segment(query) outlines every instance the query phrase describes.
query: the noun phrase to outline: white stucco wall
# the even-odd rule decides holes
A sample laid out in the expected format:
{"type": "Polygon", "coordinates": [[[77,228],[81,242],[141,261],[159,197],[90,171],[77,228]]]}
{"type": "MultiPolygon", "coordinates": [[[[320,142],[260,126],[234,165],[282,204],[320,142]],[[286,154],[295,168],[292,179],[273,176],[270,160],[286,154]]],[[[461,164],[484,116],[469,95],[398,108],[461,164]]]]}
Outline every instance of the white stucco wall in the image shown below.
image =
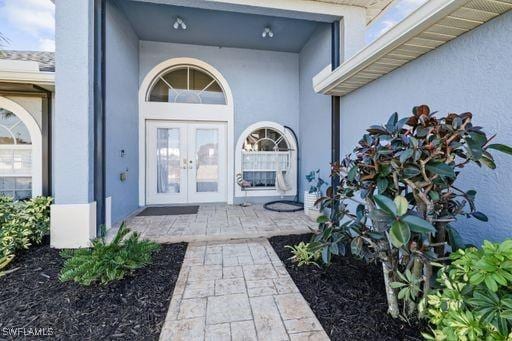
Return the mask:
{"type": "MultiPolygon", "coordinates": [[[[426,104],[441,113],[471,111],[474,115],[473,124],[483,126],[490,135],[497,133],[496,142],[512,145],[512,98],[510,94],[512,71],[510,62],[512,54],[512,13],[507,13],[427,54],[354,92],[341,99],[341,143],[343,156],[351,151],[369,125],[386,122],[390,114],[396,111],[402,116],[410,114],[412,107],[421,104],[426,104]]],[[[476,202],[478,209],[489,216],[488,224],[474,219],[460,218],[455,225],[466,241],[479,245],[483,239],[498,241],[512,236],[511,210],[512,204],[512,178],[509,173],[512,168],[512,157],[495,152],[497,171],[492,171],[485,167],[481,168],[473,165],[463,169],[457,184],[459,188],[477,190],[476,202]]]]}

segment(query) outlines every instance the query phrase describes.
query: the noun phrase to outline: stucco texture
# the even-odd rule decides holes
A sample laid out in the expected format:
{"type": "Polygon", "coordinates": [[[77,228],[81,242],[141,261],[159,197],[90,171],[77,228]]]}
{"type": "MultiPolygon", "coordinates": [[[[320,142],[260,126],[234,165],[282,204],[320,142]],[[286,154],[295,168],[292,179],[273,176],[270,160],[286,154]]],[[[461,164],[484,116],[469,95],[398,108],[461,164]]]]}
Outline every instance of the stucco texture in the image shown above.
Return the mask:
{"type": "Polygon", "coordinates": [[[300,148],[300,177],[301,189],[300,193],[302,198],[304,189],[308,190],[308,185],[304,175],[312,170],[321,169],[320,175],[324,180],[329,181],[331,149],[331,98],[327,96],[315,93],[312,86],[312,78],[326,66],[330,64],[331,34],[330,25],[320,25],[313,34],[303,48],[299,55],[300,73],[300,116],[299,120],[301,133],[299,138],[300,148]]]}
{"type": "Polygon", "coordinates": [[[171,58],[184,57],[196,58],[210,64],[220,72],[227,81],[232,91],[234,100],[234,114],[235,142],[246,127],[258,121],[272,121],[289,126],[298,133],[299,89],[298,54],[294,53],[232,48],[224,48],[207,46],[140,41],[140,83],[149,71],[160,63],[171,58]]]}
{"type": "MultiPolygon", "coordinates": [[[[413,105],[426,104],[441,113],[471,111],[474,115],[474,124],[483,126],[489,134],[497,134],[496,142],[512,144],[512,112],[512,97],[510,93],[512,74],[511,62],[512,52],[512,13],[503,15],[377,80],[341,99],[341,135],[342,155],[350,152],[366,129],[370,124],[385,123],[390,114],[397,112],[403,116],[409,114],[413,105]]],[[[512,178],[509,173],[512,168],[512,157],[495,152],[497,171],[475,166],[464,168],[457,182],[457,186],[464,189],[474,189],[478,192],[476,202],[478,209],[489,216],[488,224],[474,219],[460,218],[455,225],[466,242],[478,245],[485,239],[498,241],[512,236],[511,216],[512,212],[512,178]]]]}
{"type": "Polygon", "coordinates": [[[138,84],[138,45],[139,41],[126,17],[122,14],[115,3],[108,2],[106,16],[107,21],[106,34],[106,62],[107,66],[106,74],[106,195],[112,197],[112,222],[117,222],[138,208],[138,84]],[[125,181],[121,181],[120,176],[121,172],[127,172],[127,177],[125,181]]]}

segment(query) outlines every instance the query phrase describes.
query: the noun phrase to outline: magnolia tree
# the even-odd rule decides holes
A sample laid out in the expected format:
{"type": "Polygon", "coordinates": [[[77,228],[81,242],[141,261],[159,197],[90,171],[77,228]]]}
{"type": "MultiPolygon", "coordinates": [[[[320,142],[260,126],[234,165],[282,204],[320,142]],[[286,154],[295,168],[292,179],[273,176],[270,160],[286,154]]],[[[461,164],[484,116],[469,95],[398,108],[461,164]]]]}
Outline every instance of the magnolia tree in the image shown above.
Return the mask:
{"type": "Polygon", "coordinates": [[[501,144],[490,144],[494,137],[487,137],[480,127],[472,125],[472,113],[452,114],[439,118],[425,106],[414,107],[412,116],[400,119],[395,112],[384,126],[379,125],[371,126],[352,153],[339,164],[332,165],[332,174],[340,177],[340,184],[336,191],[329,189],[326,197],[319,199],[323,207],[332,209],[330,217],[323,216],[319,218],[320,230],[309,245],[313,252],[321,251],[323,262],[329,263],[332,255],[343,255],[349,251],[354,255],[368,260],[382,262],[389,312],[393,316],[413,314],[422,298],[429,292],[433,275],[432,266],[445,260],[447,250],[453,250],[464,246],[458,233],[450,224],[461,216],[487,221],[487,217],[475,208],[476,191],[472,189],[462,189],[456,186],[456,179],[465,166],[471,163],[492,168],[496,168],[490,149],[512,154],[512,148],[501,144]]]}

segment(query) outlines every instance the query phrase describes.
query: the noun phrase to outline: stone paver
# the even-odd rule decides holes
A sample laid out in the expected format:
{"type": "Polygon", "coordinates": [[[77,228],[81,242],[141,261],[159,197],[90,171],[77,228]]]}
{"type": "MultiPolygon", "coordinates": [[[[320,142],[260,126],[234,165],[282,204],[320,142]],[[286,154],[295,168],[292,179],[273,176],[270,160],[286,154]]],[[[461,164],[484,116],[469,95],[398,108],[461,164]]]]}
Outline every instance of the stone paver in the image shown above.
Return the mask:
{"type": "MultiPolygon", "coordinates": [[[[143,238],[162,243],[189,242],[200,241],[225,240],[240,238],[248,238],[269,237],[277,235],[299,234],[309,232],[318,226],[301,211],[292,213],[281,213],[265,210],[262,205],[255,205],[248,207],[244,207],[222,204],[201,204],[197,214],[189,215],[157,216],[133,216],[126,221],[127,227],[140,233],[143,238]]],[[[247,250],[247,253],[239,254],[236,259],[231,259],[227,262],[248,264],[250,260],[247,256],[252,256],[254,264],[264,264],[266,256],[257,247],[253,250],[247,250]]],[[[218,264],[220,256],[212,255],[207,259],[206,264],[218,264]]],[[[112,238],[118,228],[114,227],[108,231],[108,237],[112,238]]]]}
{"type": "Polygon", "coordinates": [[[246,239],[242,240],[199,242],[189,244],[159,340],[208,340],[215,341],[230,340],[234,341],[329,340],[317,319],[293,282],[283,265],[266,239],[246,239]]]}

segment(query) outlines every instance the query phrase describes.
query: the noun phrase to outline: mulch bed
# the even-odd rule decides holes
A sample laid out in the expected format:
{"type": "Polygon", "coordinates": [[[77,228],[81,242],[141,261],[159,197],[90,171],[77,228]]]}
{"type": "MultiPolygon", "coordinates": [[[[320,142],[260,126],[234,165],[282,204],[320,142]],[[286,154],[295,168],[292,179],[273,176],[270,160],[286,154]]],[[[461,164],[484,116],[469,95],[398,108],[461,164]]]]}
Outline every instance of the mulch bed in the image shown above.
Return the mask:
{"type": "Polygon", "coordinates": [[[286,245],[295,245],[302,241],[309,242],[311,235],[296,235],[294,236],[278,236],[270,239],[271,244],[282,261],[302,294],[308,302],[325,330],[332,340],[421,340],[421,331],[426,329],[424,324],[415,322],[408,323],[398,319],[393,319],[387,313],[387,307],[381,267],[373,264],[368,264],[350,257],[336,257],[332,264],[326,271],[314,266],[304,266],[299,268],[288,259],[292,256],[286,245]]]}
{"type": "Polygon", "coordinates": [[[16,271],[0,278],[0,339],[10,337],[5,328],[24,328],[25,333],[43,328],[55,338],[63,340],[95,340],[119,338],[125,340],[158,339],[169,305],[170,300],[186,250],[186,243],[163,245],[154,255],[152,264],[142,269],[136,271],[134,275],[105,286],[93,285],[85,288],[73,282],[59,282],[58,275],[63,263],[58,250],[51,249],[47,241],[43,245],[33,247],[18,256],[9,268],[20,268],[16,271]]]}

